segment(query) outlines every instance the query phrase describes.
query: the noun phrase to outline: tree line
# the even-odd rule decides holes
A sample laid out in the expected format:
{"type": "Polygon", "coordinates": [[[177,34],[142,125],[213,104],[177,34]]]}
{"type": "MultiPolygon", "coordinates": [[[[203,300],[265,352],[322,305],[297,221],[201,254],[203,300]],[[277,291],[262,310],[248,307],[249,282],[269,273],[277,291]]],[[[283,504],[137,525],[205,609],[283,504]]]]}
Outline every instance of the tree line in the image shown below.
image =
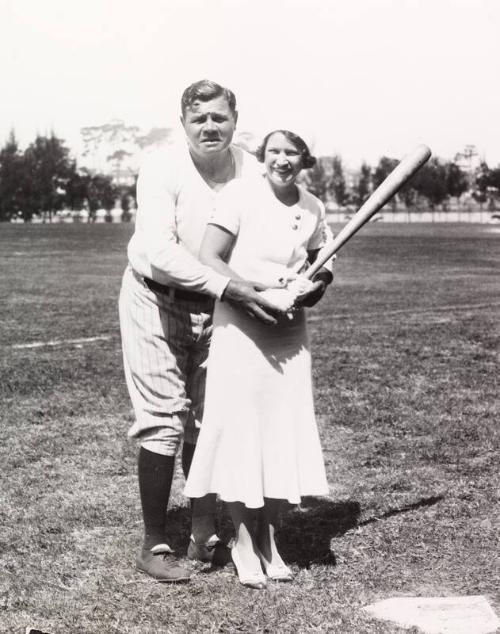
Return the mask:
{"type": "Polygon", "coordinates": [[[90,222],[94,219],[97,209],[111,210],[119,199],[125,216],[128,212],[130,199],[134,194],[134,187],[115,184],[109,175],[91,172],[83,168],[79,168],[62,140],[53,133],[47,136],[37,135],[35,139],[23,152],[20,148],[13,130],[4,145],[0,150],[0,221],[9,221],[15,218],[21,218],[28,223],[35,216],[40,216],[50,221],[54,213],[64,209],[78,210],[87,209],[90,222]]]}
{"type": "MultiPolygon", "coordinates": [[[[456,161],[445,161],[437,157],[432,157],[399,192],[392,202],[393,207],[401,203],[407,208],[423,207],[433,209],[440,205],[445,210],[451,198],[458,198],[467,191],[479,204],[488,203],[494,208],[500,197],[500,166],[491,170],[485,161],[481,162],[477,169],[467,171],[461,168],[456,161]]],[[[304,173],[303,181],[309,190],[325,202],[334,202],[339,208],[359,207],[373,191],[383,182],[399,161],[384,155],[374,168],[363,161],[359,171],[348,179],[341,157],[337,155],[332,157],[321,157],[313,168],[304,173]]]]}
{"type": "MultiPolygon", "coordinates": [[[[36,215],[50,220],[54,213],[63,209],[78,210],[86,209],[92,222],[98,209],[111,210],[119,199],[126,220],[130,202],[135,196],[135,186],[115,184],[110,175],[97,173],[79,167],[62,140],[53,133],[47,136],[40,135],[22,152],[12,131],[0,152],[0,221],[8,221],[18,217],[28,222],[36,215]]],[[[451,198],[458,198],[467,191],[480,204],[488,203],[492,210],[498,201],[500,189],[500,166],[492,169],[483,161],[475,170],[464,170],[454,161],[444,161],[434,156],[401,190],[392,205],[402,204],[409,208],[427,207],[434,210],[438,205],[445,209],[451,198]]],[[[333,202],[340,208],[358,208],[399,162],[395,159],[383,156],[374,168],[364,161],[357,173],[350,173],[345,169],[341,157],[320,157],[313,168],[304,172],[303,181],[307,188],[325,202],[333,202]]]]}

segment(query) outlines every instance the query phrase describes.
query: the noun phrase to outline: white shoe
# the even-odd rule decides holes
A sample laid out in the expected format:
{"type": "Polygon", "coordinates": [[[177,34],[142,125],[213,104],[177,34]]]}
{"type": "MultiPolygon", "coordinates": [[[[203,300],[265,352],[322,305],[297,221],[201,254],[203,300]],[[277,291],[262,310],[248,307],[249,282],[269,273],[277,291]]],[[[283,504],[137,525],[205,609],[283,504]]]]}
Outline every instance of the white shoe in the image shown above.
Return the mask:
{"type": "Polygon", "coordinates": [[[271,563],[267,561],[259,549],[257,552],[260,560],[265,572],[269,579],[277,581],[288,582],[292,581],[294,575],[292,570],[285,564],[283,562],[277,565],[271,563]]]}
{"type": "Polygon", "coordinates": [[[244,570],[240,557],[235,547],[231,548],[231,556],[237,572],[240,583],[249,588],[261,590],[266,588],[267,584],[265,576],[261,571],[248,571],[244,570]]]}

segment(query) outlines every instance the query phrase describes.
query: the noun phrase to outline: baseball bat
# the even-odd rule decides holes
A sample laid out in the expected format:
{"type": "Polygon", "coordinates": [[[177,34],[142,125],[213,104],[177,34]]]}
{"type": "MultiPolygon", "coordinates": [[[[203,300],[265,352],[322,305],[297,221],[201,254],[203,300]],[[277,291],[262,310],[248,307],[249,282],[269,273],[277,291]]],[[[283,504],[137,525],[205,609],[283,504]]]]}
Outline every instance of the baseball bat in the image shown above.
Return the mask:
{"type": "Polygon", "coordinates": [[[414,175],[431,156],[431,150],[425,145],[418,145],[410,154],[406,155],[394,169],[371,195],[342,229],[330,244],[320,252],[317,259],[304,274],[306,278],[311,279],[316,272],[350,239],[354,236],[361,227],[394,196],[405,183],[414,175]]]}

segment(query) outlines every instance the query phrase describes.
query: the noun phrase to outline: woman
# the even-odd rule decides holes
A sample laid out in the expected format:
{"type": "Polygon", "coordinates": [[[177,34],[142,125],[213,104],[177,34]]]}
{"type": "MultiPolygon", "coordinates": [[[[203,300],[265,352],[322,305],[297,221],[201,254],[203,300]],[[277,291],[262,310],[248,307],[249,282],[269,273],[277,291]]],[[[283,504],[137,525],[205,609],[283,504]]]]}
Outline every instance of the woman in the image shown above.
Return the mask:
{"type": "MultiPolygon", "coordinates": [[[[260,589],[266,587],[266,577],[290,582],[293,573],[284,563],[276,547],[275,534],[282,500],[298,505],[302,496],[328,494],[328,489],[313,407],[309,345],[304,312],[300,305],[314,305],[333,278],[330,270],[321,269],[307,293],[296,302],[293,313],[282,314],[276,326],[265,326],[223,301],[216,304],[212,342],[209,355],[204,418],[185,492],[190,497],[201,497],[208,493],[218,493],[228,504],[236,534],[232,554],[241,584],[260,589]]],[[[266,136],[256,156],[265,164],[265,175],[255,180],[232,181],[221,193],[208,224],[200,252],[200,260],[232,278],[244,277],[271,286],[283,287],[311,262],[330,237],[322,203],[295,182],[302,169],[310,167],[316,162],[302,138],[286,130],[276,130],[266,136]]]]}

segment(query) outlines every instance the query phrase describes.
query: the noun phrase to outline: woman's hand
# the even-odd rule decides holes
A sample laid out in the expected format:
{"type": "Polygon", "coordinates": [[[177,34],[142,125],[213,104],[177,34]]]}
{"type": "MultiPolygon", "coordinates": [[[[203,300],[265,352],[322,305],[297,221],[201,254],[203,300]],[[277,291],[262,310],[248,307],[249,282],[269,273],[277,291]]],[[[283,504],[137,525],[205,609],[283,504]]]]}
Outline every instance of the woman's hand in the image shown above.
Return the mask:
{"type": "Polygon", "coordinates": [[[310,290],[305,294],[300,297],[296,302],[296,307],[311,307],[321,300],[326,289],[327,285],[323,281],[319,280],[314,282],[310,290]]]}
{"type": "Polygon", "coordinates": [[[313,284],[309,290],[298,298],[295,304],[296,307],[311,307],[320,301],[324,294],[328,285],[333,281],[333,275],[329,269],[320,269],[313,279],[313,284]]]}

